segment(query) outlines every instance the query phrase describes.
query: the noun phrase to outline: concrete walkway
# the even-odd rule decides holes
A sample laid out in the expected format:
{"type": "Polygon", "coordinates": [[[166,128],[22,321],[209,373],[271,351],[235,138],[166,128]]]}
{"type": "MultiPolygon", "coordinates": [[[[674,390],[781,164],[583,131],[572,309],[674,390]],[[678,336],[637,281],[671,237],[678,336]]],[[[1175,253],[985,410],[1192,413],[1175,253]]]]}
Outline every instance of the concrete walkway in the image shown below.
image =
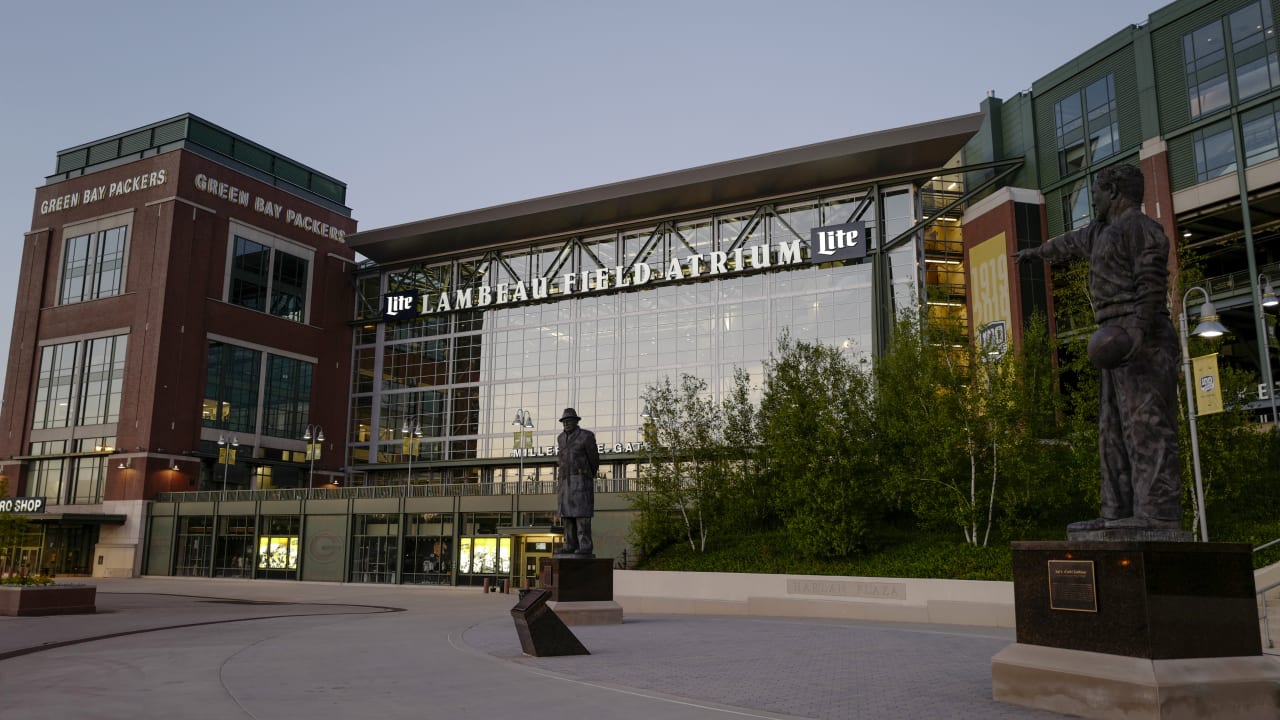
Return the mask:
{"type": "Polygon", "coordinates": [[[523,657],[509,612],[516,595],[484,594],[477,589],[164,578],[97,580],[99,614],[34,618],[0,617],[0,716],[7,720],[61,718],[234,718],[327,720],[333,718],[604,718],[633,719],[832,718],[1059,718],[990,701],[990,658],[1013,639],[1013,631],[855,622],[650,615],[631,617],[621,626],[574,628],[591,656],[540,658],[523,657]]]}

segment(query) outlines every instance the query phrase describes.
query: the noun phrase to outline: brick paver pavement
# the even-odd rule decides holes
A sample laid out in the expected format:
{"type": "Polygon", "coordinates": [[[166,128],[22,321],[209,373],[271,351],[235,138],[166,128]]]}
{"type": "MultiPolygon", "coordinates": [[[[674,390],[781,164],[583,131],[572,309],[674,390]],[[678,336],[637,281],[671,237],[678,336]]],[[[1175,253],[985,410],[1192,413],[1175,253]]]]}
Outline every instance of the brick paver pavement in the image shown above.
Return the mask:
{"type": "Polygon", "coordinates": [[[252,718],[263,720],[361,718],[604,718],[623,720],[699,720],[741,718],[1059,718],[990,701],[990,658],[1013,637],[1003,630],[827,621],[653,615],[629,617],[623,625],[574,628],[591,656],[548,658],[523,657],[509,612],[517,598],[476,589],[169,578],[99,580],[99,614],[32,618],[0,617],[0,716],[7,720],[45,719],[252,718]]]}

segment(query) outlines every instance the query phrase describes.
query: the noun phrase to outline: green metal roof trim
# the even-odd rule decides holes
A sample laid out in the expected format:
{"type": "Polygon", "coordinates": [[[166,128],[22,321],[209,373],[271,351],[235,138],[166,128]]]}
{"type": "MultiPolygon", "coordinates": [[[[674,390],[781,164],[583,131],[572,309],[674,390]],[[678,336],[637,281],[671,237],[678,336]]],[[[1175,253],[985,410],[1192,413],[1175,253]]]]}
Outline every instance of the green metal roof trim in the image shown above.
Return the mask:
{"type": "Polygon", "coordinates": [[[1151,13],[1149,19],[1149,24],[1152,29],[1157,29],[1203,7],[1218,3],[1221,0],[1179,0],[1156,10],[1151,13]]]}
{"type": "Polygon", "coordinates": [[[568,233],[597,227],[612,226],[826,188],[905,176],[940,169],[979,131],[985,115],[976,113],[921,124],[845,138],[714,164],[512,203],[348,235],[347,244],[365,256],[383,264],[568,233]]]}
{"type": "Polygon", "coordinates": [[[291,189],[308,199],[321,199],[323,204],[349,216],[351,211],[345,206],[346,184],[192,114],[188,113],[109,137],[57,152],[56,173],[45,178],[48,184],[109,168],[144,157],[182,147],[245,171],[283,189],[291,189]]]}
{"type": "Polygon", "coordinates": [[[1032,83],[1032,94],[1037,97],[1042,94],[1086,71],[1094,65],[1131,45],[1135,35],[1141,30],[1138,26],[1130,25],[1115,33],[1092,48],[1071,60],[1032,83]]]}

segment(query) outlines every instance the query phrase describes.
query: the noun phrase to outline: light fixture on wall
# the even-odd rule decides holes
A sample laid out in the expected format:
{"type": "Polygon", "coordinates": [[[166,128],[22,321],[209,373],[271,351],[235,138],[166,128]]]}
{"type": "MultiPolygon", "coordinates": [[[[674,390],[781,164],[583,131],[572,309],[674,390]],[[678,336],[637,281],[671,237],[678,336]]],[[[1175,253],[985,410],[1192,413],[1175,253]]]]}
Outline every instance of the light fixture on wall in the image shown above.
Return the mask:
{"type": "Polygon", "coordinates": [[[408,484],[413,485],[413,472],[412,467],[414,458],[418,452],[420,444],[420,439],[423,435],[422,430],[417,418],[415,417],[411,426],[408,418],[406,418],[402,427],[401,432],[404,437],[403,444],[403,448],[408,456],[408,484]]]}
{"type": "Polygon", "coordinates": [[[220,461],[224,467],[222,486],[222,492],[225,496],[227,477],[230,465],[234,463],[236,450],[239,444],[236,436],[232,435],[230,441],[230,445],[226,446],[228,442],[225,436],[219,435],[217,443],[219,446],[220,461]]]}
{"type": "Polygon", "coordinates": [[[174,471],[179,471],[179,468],[178,461],[175,459],[171,461],[170,469],[174,471]]]}
{"type": "Polygon", "coordinates": [[[317,424],[308,424],[304,431],[303,438],[307,443],[306,455],[310,462],[310,466],[308,480],[308,497],[311,496],[313,486],[314,470],[315,461],[321,452],[322,444],[325,440],[323,428],[317,424]]]}
{"type": "Polygon", "coordinates": [[[1257,316],[1257,331],[1259,335],[1259,346],[1265,361],[1261,364],[1262,376],[1262,385],[1266,390],[1266,396],[1270,403],[1271,420],[1274,425],[1280,428],[1280,413],[1277,409],[1275,387],[1271,365],[1270,348],[1266,338],[1267,318],[1265,309],[1280,305],[1280,300],[1277,296],[1272,284],[1266,274],[1259,274],[1257,288],[1258,292],[1256,312],[1257,316]]]}
{"type": "Polygon", "coordinates": [[[117,469],[127,469],[131,467],[131,458],[122,458],[117,466],[117,469]]]}

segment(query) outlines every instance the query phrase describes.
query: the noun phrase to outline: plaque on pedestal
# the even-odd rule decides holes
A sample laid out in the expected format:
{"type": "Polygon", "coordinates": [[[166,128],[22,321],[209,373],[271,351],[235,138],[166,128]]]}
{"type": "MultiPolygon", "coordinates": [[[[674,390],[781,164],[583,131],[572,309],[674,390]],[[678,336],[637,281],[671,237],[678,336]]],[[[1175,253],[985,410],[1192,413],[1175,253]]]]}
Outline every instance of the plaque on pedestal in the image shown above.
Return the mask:
{"type": "Polygon", "coordinates": [[[547,605],[549,595],[548,591],[535,589],[526,592],[511,612],[524,653],[536,657],[590,654],[563,622],[547,605]]]}
{"type": "Polygon", "coordinates": [[[1017,639],[1020,643],[1154,659],[1249,656],[1261,653],[1250,547],[1246,545],[1221,543],[1075,542],[1013,542],[1013,561],[1017,639]]]}

